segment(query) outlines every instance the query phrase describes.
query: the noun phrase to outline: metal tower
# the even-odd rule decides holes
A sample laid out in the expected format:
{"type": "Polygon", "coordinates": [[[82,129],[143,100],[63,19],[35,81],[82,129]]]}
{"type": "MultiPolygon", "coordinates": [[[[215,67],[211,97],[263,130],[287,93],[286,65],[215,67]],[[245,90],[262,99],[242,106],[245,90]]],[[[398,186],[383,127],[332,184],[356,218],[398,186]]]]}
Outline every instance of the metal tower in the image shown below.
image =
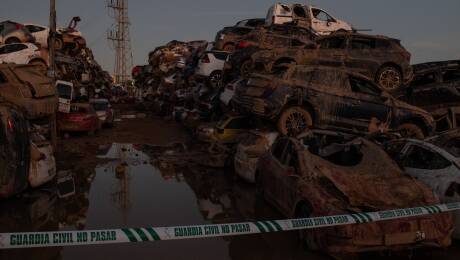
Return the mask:
{"type": "Polygon", "coordinates": [[[112,43],[116,53],[114,71],[115,83],[126,86],[128,81],[131,79],[130,70],[133,66],[133,59],[131,47],[130,35],[129,28],[130,24],[128,16],[128,0],[107,0],[107,6],[109,10],[109,15],[116,20],[112,27],[108,32],[107,39],[112,43]]]}

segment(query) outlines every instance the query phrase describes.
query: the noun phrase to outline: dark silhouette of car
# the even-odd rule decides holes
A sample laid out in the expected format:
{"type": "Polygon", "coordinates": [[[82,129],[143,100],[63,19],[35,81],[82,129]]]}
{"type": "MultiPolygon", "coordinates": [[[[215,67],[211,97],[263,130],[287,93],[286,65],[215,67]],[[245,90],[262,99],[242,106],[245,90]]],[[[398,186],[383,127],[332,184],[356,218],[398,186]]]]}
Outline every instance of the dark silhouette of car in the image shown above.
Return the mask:
{"type": "MultiPolygon", "coordinates": [[[[256,175],[257,193],[288,218],[307,218],[372,212],[439,204],[439,200],[426,185],[404,174],[397,164],[376,144],[363,138],[357,138],[349,141],[338,136],[325,136],[329,140],[324,143],[324,136],[320,137],[312,136],[308,134],[297,139],[286,137],[279,138],[268,152],[259,158],[256,175]]],[[[404,250],[409,247],[446,247],[450,245],[453,226],[452,216],[447,213],[362,224],[299,231],[299,237],[310,249],[323,251],[339,259],[343,256],[352,256],[360,252],[404,250]]]]}
{"type": "Polygon", "coordinates": [[[284,72],[268,74],[253,74],[246,84],[239,85],[232,101],[235,107],[240,113],[252,115],[277,122],[278,128],[282,134],[295,136],[312,127],[324,129],[361,133],[372,132],[374,128],[381,130],[399,130],[403,136],[421,139],[432,134],[434,127],[434,119],[430,114],[422,109],[397,100],[386,92],[381,90],[372,80],[360,74],[355,73],[348,69],[343,69],[320,66],[298,66],[291,66],[284,72]]]}
{"type": "Polygon", "coordinates": [[[412,80],[413,74],[412,68],[410,65],[411,54],[402,46],[399,40],[383,36],[379,36],[345,32],[338,32],[318,39],[317,41],[319,48],[315,49],[310,48],[298,49],[281,48],[268,51],[262,51],[255,53],[252,57],[254,64],[255,70],[259,70],[264,69],[269,71],[274,67],[290,63],[302,65],[320,65],[336,67],[345,67],[353,70],[375,80],[382,88],[388,91],[393,91],[412,80]]]}

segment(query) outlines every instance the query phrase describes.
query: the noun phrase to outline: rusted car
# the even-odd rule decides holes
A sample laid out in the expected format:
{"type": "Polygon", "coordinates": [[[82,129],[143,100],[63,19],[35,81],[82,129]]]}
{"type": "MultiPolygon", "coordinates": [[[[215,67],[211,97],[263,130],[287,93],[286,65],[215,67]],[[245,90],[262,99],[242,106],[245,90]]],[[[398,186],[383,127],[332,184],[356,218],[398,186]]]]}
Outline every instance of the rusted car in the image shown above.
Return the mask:
{"type": "Polygon", "coordinates": [[[312,127],[324,129],[360,133],[372,132],[374,125],[382,131],[389,130],[398,130],[405,136],[421,139],[432,134],[434,127],[434,119],[429,113],[420,108],[399,101],[386,92],[381,90],[371,79],[346,69],[341,69],[322,66],[298,66],[292,66],[285,72],[269,74],[253,74],[246,84],[239,85],[232,100],[234,107],[244,114],[249,114],[268,119],[277,123],[279,131],[283,134],[294,136],[312,127]]]}
{"type": "Polygon", "coordinates": [[[420,107],[426,110],[432,114],[436,121],[436,131],[440,132],[460,127],[460,60],[452,60],[448,61],[432,62],[413,65],[414,73],[414,80],[405,88],[394,94],[395,97],[412,105],[420,107]]]}
{"type": "Polygon", "coordinates": [[[0,199],[11,197],[26,189],[28,184],[28,178],[30,162],[30,147],[28,130],[28,124],[26,119],[19,109],[13,105],[1,102],[0,105],[0,137],[1,141],[0,150],[0,199]]]}
{"type": "Polygon", "coordinates": [[[0,89],[2,90],[0,93],[0,97],[24,109],[27,119],[33,119],[42,118],[50,116],[57,112],[58,104],[58,98],[56,88],[53,86],[51,78],[44,76],[39,65],[35,65],[0,64],[0,89]]]}
{"type": "Polygon", "coordinates": [[[265,20],[256,18],[254,19],[249,19],[238,22],[235,26],[225,27],[217,33],[215,39],[213,48],[216,50],[220,50],[229,52],[234,50],[237,42],[243,37],[253,31],[255,28],[263,26],[265,24],[265,20]]]}
{"type": "Polygon", "coordinates": [[[97,130],[101,129],[102,122],[100,121],[96,112],[90,104],[84,103],[76,103],[71,105],[70,113],[58,113],[57,120],[58,130],[61,132],[86,132],[90,135],[93,135],[97,130]]]}
{"type": "Polygon", "coordinates": [[[253,54],[261,50],[282,49],[288,48],[292,50],[296,50],[306,48],[314,48],[317,46],[314,42],[315,37],[312,32],[304,28],[286,25],[276,25],[266,28],[261,28],[254,31],[240,40],[236,45],[236,49],[229,57],[224,67],[225,83],[229,82],[230,80],[239,78],[240,77],[248,78],[253,68],[253,62],[251,58],[253,54]]]}
{"type": "MultiPolygon", "coordinates": [[[[436,204],[440,202],[428,187],[414,179],[405,175],[395,162],[377,145],[363,138],[358,138],[348,142],[319,145],[315,137],[307,136],[299,139],[285,137],[279,138],[268,152],[259,159],[256,177],[258,192],[272,205],[289,218],[302,218],[337,215],[407,208],[436,204]]],[[[450,245],[453,226],[452,216],[448,213],[439,214],[380,222],[300,231],[301,240],[310,248],[324,251],[333,256],[352,254],[374,251],[394,251],[426,246],[446,247],[450,245]]]]}
{"type": "Polygon", "coordinates": [[[318,41],[319,48],[313,51],[311,48],[303,49],[291,49],[281,48],[268,51],[262,51],[255,54],[252,57],[254,64],[256,70],[264,69],[270,72],[273,67],[288,63],[292,63],[304,65],[320,65],[336,67],[345,67],[353,70],[375,80],[382,88],[388,91],[395,91],[403,85],[409,83],[413,77],[413,71],[410,65],[411,54],[402,46],[399,40],[383,36],[368,35],[359,33],[353,33],[341,32],[320,38],[318,41]]]}

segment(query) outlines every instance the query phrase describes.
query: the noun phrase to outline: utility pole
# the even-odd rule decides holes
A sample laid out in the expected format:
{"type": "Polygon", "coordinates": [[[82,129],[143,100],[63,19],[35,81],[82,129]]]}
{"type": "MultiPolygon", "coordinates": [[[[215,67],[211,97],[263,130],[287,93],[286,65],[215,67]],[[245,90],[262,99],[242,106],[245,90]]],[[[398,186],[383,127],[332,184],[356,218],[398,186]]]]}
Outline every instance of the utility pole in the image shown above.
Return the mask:
{"type": "Polygon", "coordinates": [[[108,31],[107,39],[113,44],[116,53],[115,58],[115,66],[114,70],[115,82],[126,87],[128,82],[131,78],[130,71],[133,65],[132,60],[132,54],[130,36],[129,28],[130,24],[128,14],[128,0],[107,0],[107,7],[109,8],[109,12],[115,21],[113,28],[108,31]]]}
{"type": "MultiPolygon", "coordinates": [[[[50,26],[50,33],[48,37],[49,57],[49,65],[48,76],[52,78],[52,83],[55,87],[56,77],[55,52],[56,27],[56,0],[50,0],[50,22],[49,20],[50,26]]],[[[49,119],[50,123],[49,126],[51,134],[51,142],[55,152],[57,148],[57,132],[56,113],[53,113],[49,119]]]]}

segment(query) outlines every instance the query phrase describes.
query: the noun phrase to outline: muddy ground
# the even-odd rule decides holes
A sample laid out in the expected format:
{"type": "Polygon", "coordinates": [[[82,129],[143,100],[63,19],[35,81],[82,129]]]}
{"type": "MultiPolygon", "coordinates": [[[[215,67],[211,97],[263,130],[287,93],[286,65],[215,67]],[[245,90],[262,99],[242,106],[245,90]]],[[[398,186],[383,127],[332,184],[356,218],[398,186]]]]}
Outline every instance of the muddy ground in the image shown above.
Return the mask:
{"type": "MultiPolygon", "coordinates": [[[[16,199],[0,204],[0,232],[42,231],[55,230],[95,229],[154,226],[169,226],[233,222],[284,218],[263,201],[256,199],[254,187],[232,177],[227,171],[198,167],[162,168],[155,164],[156,156],[151,146],[164,145],[177,142],[191,143],[194,138],[180,125],[173,122],[166,122],[161,118],[140,114],[141,118],[123,119],[111,129],[104,129],[93,136],[74,134],[60,140],[57,156],[59,170],[70,170],[75,178],[76,194],[66,199],[58,199],[53,192],[53,185],[28,192],[16,199]]],[[[279,259],[330,259],[321,253],[307,251],[297,241],[295,232],[180,241],[163,241],[148,243],[21,250],[11,250],[0,252],[0,259],[120,259],[279,259]]],[[[449,250],[431,249],[408,251],[390,257],[404,259],[431,259],[435,258],[456,259],[460,256],[460,247],[457,242],[449,250]]],[[[120,115],[135,115],[139,113],[126,106],[120,115]]],[[[387,254],[373,258],[388,258],[387,254]]]]}

